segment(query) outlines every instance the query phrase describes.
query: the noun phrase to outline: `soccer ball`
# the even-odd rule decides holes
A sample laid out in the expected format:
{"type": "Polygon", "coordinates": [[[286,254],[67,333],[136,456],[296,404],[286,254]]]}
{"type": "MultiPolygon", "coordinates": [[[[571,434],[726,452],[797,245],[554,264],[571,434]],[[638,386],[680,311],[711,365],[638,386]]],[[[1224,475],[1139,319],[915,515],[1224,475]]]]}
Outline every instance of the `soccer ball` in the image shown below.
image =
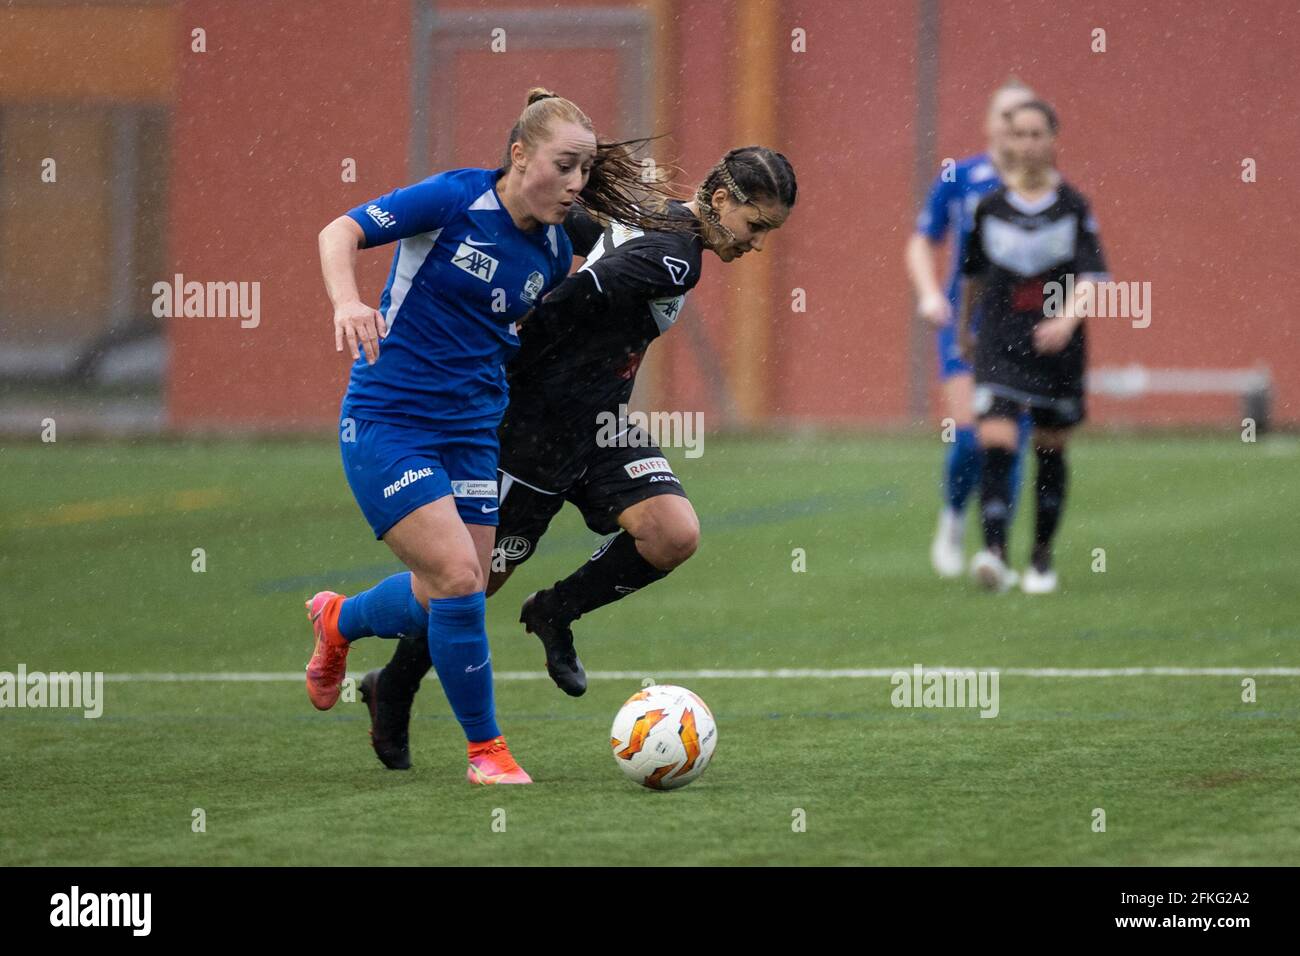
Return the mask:
{"type": "Polygon", "coordinates": [[[680,788],[698,778],[709,764],[717,743],[716,724],[709,708],[697,695],[682,687],[670,685],[653,685],[638,692],[628,699],[616,716],[611,731],[611,747],[616,762],[628,777],[647,788],[665,790],[680,788]]]}

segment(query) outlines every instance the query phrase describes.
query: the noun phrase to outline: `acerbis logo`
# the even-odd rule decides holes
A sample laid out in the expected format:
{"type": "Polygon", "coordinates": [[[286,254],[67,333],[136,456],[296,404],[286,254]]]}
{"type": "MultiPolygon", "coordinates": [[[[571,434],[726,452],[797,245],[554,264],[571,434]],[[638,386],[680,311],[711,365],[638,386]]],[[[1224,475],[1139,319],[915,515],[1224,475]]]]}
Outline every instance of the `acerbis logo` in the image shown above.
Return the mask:
{"type": "Polygon", "coordinates": [[[382,228],[386,229],[396,225],[396,219],[392,214],[373,203],[366,207],[365,212],[374,222],[382,228]]]}
{"type": "Polygon", "coordinates": [[[430,466],[416,470],[407,469],[402,477],[383,489],[383,497],[388,498],[400,490],[416,481],[433,476],[433,470],[430,466]]]}
{"type": "Polygon", "coordinates": [[[669,256],[665,256],[661,258],[668,271],[671,279],[675,285],[684,285],[686,276],[689,272],[689,263],[683,260],[669,256]]]}
{"type": "Polygon", "coordinates": [[[459,246],[451,261],[461,269],[483,281],[490,283],[499,264],[498,260],[462,242],[459,246]]]}

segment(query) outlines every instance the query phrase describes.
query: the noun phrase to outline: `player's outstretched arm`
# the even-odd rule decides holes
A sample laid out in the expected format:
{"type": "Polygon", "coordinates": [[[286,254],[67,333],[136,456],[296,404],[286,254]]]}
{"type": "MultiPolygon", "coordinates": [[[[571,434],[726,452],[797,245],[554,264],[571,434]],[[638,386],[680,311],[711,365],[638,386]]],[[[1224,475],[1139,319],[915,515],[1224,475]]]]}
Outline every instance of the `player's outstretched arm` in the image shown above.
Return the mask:
{"type": "Polygon", "coordinates": [[[361,302],[355,276],[357,253],[365,238],[363,229],[347,215],[335,219],[320,232],[318,239],[323,277],[327,293],[334,308],[334,323],[336,351],[342,351],[345,338],[354,361],[361,356],[358,345],[364,351],[368,363],[373,364],[378,359],[380,339],[388,332],[383,318],[377,311],[361,302]]]}

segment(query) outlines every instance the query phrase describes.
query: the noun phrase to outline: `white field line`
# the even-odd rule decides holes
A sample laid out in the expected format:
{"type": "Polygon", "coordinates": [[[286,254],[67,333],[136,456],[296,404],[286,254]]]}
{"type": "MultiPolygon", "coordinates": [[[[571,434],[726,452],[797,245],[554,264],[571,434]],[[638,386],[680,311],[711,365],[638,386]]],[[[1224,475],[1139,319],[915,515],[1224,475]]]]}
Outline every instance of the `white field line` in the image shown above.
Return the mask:
{"type": "MultiPolygon", "coordinates": [[[[1210,667],[1202,668],[1162,666],[1108,668],[924,667],[923,672],[962,673],[973,671],[995,671],[1006,677],[1044,678],[1213,677],[1262,676],[1300,677],[1300,667],[1210,667]]],[[[672,671],[588,671],[589,678],[604,680],[641,680],[649,677],[658,682],[670,680],[721,679],[781,680],[788,679],[870,679],[889,678],[898,673],[912,673],[912,665],[893,668],[795,669],[712,669],[672,671]]],[[[125,673],[105,672],[104,681],[113,683],[296,682],[305,680],[303,672],[125,673]]],[[[502,671],[494,674],[494,679],[504,681],[550,680],[545,671],[502,671]]]]}

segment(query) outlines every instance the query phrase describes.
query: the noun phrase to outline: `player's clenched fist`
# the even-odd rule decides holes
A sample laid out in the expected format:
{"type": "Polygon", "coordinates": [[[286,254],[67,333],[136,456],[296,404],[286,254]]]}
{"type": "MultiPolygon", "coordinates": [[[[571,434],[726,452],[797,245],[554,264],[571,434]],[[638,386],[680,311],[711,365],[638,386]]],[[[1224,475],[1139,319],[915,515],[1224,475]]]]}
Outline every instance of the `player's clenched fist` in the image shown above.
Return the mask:
{"type": "Polygon", "coordinates": [[[1055,354],[1061,352],[1069,343],[1078,325],[1078,319],[1061,316],[1039,322],[1033,329],[1033,340],[1036,351],[1041,354],[1055,354]]]}
{"type": "Polygon", "coordinates": [[[376,310],[359,301],[340,304],[335,310],[334,319],[336,351],[342,351],[345,337],[353,360],[360,358],[360,350],[364,351],[368,364],[374,364],[379,354],[379,341],[387,335],[387,327],[382,315],[376,310]]]}
{"type": "Polygon", "coordinates": [[[952,319],[952,308],[947,296],[941,293],[924,295],[919,301],[917,310],[919,315],[934,326],[941,327],[948,325],[952,319]]]}

